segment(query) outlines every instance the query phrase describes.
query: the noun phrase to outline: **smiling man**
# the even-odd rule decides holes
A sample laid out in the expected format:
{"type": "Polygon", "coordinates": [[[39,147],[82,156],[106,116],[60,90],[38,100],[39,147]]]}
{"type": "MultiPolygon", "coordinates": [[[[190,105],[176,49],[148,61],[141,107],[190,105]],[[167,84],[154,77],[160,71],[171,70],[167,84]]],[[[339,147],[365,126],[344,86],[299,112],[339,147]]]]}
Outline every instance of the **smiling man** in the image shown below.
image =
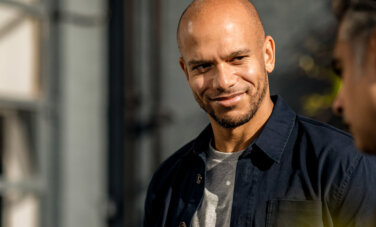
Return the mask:
{"type": "Polygon", "coordinates": [[[260,19],[254,6],[248,0],[196,0],[184,12],[179,23],[177,37],[181,56],[179,63],[196,100],[203,110],[208,113],[210,124],[199,136],[176,152],[161,165],[154,175],[149,187],[145,204],[145,213],[144,226],[205,226],[273,226],[299,227],[306,226],[318,227],[323,226],[376,226],[376,196],[371,185],[376,185],[376,163],[357,152],[349,135],[330,126],[296,115],[279,96],[270,96],[268,75],[273,71],[275,59],[275,43],[271,36],[266,36],[260,19]]]}
{"type": "Polygon", "coordinates": [[[342,78],[343,83],[339,93],[333,105],[334,111],[343,116],[350,129],[354,136],[357,147],[367,153],[376,154],[376,0],[335,0],[334,7],[337,17],[341,20],[335,50],[335,67],[342,78]]]}

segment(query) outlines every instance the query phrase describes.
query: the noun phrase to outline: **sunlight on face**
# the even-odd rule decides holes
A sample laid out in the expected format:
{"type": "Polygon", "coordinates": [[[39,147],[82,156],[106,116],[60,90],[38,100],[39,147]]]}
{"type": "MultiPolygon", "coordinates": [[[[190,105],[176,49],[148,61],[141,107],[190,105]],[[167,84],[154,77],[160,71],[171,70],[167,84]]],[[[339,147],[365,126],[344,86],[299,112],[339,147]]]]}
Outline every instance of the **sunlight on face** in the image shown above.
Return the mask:
{"type": "Polygon", "coordinates": [[[259,44],[259,38],[255,33],[248,21],[240,17],[235,16],[216,19],[211,17],[210,20],[190,20],[186,25],[185,33],[182,36],[182,47],[183,67],[186,73],[187,79],[197,102],[217,123],[226,128],[233,128],[241,125],[247,122],[252,118],[259,108],[260,104],[266,95],[269,94],[268,80],[265,66],[263,48],[259,44]]]}
{"type": "Polygon", "coordinates": [[[357,147],[367,153],[371,152],[376,153],[376,75],[374,63],[376,58],[376,53],[367,49],[362,58],[358,55],[363,52],[353,48],[355,45],[344,36],[346,27],[342,24],[339,31],[339,36],[336,43],[335,54],[334,58],[337,63],[338,70],[342,79],[342,86],[333,104],[334,111],[341,114],[354,136],[357,147]],[[356,61],[363,58],[363,62],[356,61]]]}

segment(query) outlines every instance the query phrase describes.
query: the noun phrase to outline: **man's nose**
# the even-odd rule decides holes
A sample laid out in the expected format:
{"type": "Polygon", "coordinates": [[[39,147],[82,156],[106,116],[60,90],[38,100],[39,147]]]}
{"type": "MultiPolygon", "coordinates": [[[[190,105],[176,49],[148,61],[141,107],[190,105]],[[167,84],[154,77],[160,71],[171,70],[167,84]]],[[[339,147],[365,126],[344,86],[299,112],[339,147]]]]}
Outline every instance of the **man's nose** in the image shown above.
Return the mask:
{"type": "Polygon", "coordinates": [[[343,104],[342,89],[341,87],[336,97],[333,102],[332,107],[332,109],[333,113],[339,116],[342,116],[343,112],[343,107],[344,109],[343,104]]]}
{"type": "Polygon", "coordinates": [[[213,87],[217,89],[224,90],[225,90],[235,85],[236,83],[236,77],[233,73],[230,67],[223,63],[224,64],[218,64],[217,67],[217,71],[214,79],[213,80],[213,87]]]}

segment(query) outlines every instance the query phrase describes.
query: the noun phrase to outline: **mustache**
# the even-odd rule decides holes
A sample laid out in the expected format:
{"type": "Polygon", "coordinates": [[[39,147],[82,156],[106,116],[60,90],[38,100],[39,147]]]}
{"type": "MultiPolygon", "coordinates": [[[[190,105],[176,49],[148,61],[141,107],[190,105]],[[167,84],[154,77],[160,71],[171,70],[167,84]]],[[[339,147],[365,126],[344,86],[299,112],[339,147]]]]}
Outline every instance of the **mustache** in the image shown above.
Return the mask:
{"type": "Polygon", "coordinates": [[[239,88],[235,89],[221,90],[222,91],[217,90],[211,93],[206,95],[209,100],[217,100],[221,99],[228,98],[242,94],[247,92],[248,90],[248,88],[239,88]]]}

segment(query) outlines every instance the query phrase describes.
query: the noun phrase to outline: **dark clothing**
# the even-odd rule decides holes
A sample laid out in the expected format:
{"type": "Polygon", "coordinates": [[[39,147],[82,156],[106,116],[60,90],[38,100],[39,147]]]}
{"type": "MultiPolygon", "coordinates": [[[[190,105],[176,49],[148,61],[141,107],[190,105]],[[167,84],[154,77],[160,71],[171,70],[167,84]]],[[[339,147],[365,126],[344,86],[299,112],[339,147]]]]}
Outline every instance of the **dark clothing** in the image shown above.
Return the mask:
{"type": "MultiPolygon", "coordinates": [[[[275,104],[273,112],[259,136],[250,147],[243,152],[238,161],[235,179],[235,185],[231,217],[231,226],[284,227],[357,226],[361,227],[376,226],[376,159],[372,157],[367,157],[361,154],[355,149],[352,139],[348,134],[330,126],[295,114],[279,96],[271,98],[275,104]]],[[[212,136],[212,130],[209,125],[197,138],[183,147],[175,153],[162,164],[154,175],[149,187],[146,200],[144,226],[190,226],[192,217],[202,201],[205,184],[205,159],[209,141],[212,136]]]]}

